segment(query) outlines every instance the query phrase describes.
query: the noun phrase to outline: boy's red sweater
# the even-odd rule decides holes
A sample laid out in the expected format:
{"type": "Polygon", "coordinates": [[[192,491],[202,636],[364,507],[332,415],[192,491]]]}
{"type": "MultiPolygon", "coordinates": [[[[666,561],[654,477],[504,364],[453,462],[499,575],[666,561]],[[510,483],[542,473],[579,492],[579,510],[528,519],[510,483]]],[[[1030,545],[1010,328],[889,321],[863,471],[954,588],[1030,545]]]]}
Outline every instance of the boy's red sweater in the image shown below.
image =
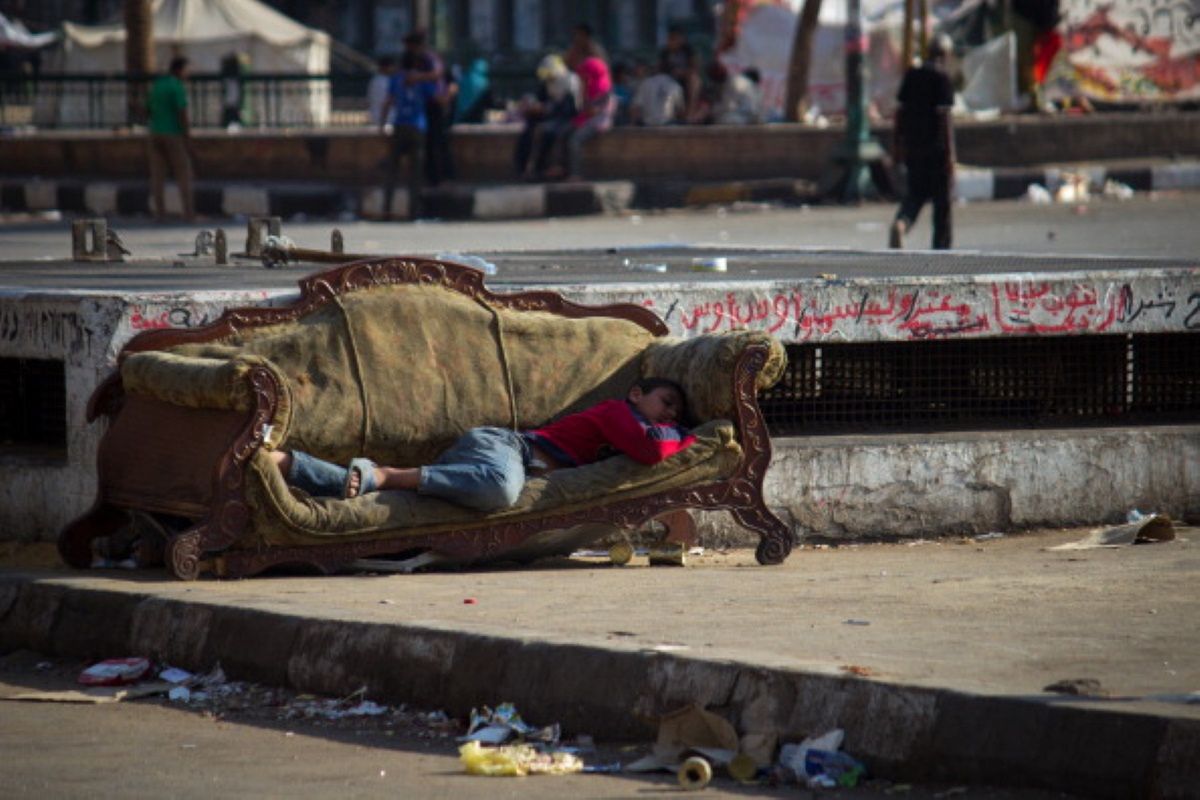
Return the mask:
{"type": "Polygon", "coordinates": [[[565,417],[544,427],[528,432],[536,437],[544,438],[575,460],[577,465],[591,463],[605,456],[605,447],[611,447],[645,465],[657,463],[691,445],[696,437],[686,433],[679,426],[668,424],[652,424],[641,421],[627,402],[622,400],[607,400],[580,412],[565,417]]]}

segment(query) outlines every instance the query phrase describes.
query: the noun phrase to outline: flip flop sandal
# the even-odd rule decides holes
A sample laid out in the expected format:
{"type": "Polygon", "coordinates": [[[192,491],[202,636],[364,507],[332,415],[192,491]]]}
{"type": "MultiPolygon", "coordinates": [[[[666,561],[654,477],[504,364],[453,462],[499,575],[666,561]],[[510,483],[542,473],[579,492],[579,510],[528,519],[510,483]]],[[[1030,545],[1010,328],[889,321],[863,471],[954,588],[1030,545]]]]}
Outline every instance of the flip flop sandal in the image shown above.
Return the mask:
{"type": "Polygon", "coordinates": [[[342,494],[343,499],[352,499],[370,493],[378,491],[378,486],[375,469],[377,465],[368,458],[353,458],[348,466],[346,480],[342,494]],[[356,494],[350,496],[350,480],[356,473],[359,477],[359,481],[356,494]]]}

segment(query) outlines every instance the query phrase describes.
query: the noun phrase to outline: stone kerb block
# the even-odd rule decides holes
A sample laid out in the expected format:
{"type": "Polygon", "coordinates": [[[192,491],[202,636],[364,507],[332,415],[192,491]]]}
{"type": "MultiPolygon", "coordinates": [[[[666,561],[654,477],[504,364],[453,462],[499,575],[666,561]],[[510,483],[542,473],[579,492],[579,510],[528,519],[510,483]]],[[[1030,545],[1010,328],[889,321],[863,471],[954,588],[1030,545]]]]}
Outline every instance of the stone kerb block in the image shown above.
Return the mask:
{"type": "Polygon", "coordinates": [[[1174,189],[1192,189],[1200,187],[1200,162],[1190,162],[1154,166],[1152,172],[1153,189],[1157,190],[1174,189]]]}
{"type": "Polygon", "coordinates": [[[474,217],[480,219],[492,219],[540,217],[545,215],[546,206],[545,189],[540,185],[533,185],[477,189],[475,194],[474,205],[474,217]]]}
{"type": "Polygon", "coordinates": [[[118,210],[118,190],[116,185],[112,183],[88,183],[84,189],[84,204],[88,212],[103,216],[116,214],[118,210]]]}
{"type": "Polygon", "coordinates": [[[970,201],[989,200],[993,199],[995,190],[994,172],[990,170],[960,168],[956,169],[954,193],[955,199],[970,201]]]}
{"type": "Polygon", "coordinates": [[[255,187],[228,187],[223,190],[222,203],[222,211],[226,214],[233,216],[239,215],[246,216],[260,216],[267,215],[270,211],[268,190],[255,187]]]}
{"type": "Polygon", "coordinates": [[[173,182],[167,182],[164,187],[164,201],[166,214],[182,216],[183,212],[182,196],[178,185],[173,182]]]}
{"type": "Polygon", "coordinates": [[[27,209],[31,211],[41,211],[58,209],[58,184],[54,181],[33,180],[25,184],[25,199],[27,209]]]}
{"type": "MultiPolygon", "coordinates": [[[[384,215],[384,190],[380,188],[372,188],[364,191],[361,197],[360,212],[363,217],[381,219],[384,215]]],[[[391,218],[408,218],[410,214],[409,198],[407,189],[394,189],[392,196],[392,205],[391,218]]]]}

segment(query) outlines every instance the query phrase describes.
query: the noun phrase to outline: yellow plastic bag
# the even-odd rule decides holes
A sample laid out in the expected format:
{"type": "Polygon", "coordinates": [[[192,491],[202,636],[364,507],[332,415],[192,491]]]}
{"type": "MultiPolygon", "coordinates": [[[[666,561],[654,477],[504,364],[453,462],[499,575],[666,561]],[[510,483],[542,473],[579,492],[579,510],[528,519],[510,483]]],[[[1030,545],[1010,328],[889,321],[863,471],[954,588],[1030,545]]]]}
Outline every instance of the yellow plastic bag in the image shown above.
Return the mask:
{"type": "Polygon", "coordinates": [[[584,764],[578,757],[568,753],[541,753],[531,745],[525,744],[486,748],[473,741],[460,746],[460,757],[468,774],[490,776],[522,776],[536,774],[564,774],[581,772],[584,764]]]}

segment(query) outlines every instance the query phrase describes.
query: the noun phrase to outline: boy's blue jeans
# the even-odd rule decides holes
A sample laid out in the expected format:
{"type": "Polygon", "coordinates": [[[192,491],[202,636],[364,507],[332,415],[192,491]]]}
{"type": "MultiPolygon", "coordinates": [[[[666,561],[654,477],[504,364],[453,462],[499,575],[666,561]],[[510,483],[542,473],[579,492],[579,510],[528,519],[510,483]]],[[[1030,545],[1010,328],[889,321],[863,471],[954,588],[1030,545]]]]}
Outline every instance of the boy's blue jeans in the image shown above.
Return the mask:
{"type": "MultiPolygon", "coordinates": [[[[523,488],[531,455],[530,447],[519,433],[504,428],[480,427],[467,431],[431,465],[422,467],[418,493],[443,499],[475,510],[490,511],[508,507],[515,503],[523,488]]],[[[286,477],[288,482],[314,496],[342,496],[347,474],[347,468],[320,459],[300,451],[293,451],[291,469],[286,477]]]]}

